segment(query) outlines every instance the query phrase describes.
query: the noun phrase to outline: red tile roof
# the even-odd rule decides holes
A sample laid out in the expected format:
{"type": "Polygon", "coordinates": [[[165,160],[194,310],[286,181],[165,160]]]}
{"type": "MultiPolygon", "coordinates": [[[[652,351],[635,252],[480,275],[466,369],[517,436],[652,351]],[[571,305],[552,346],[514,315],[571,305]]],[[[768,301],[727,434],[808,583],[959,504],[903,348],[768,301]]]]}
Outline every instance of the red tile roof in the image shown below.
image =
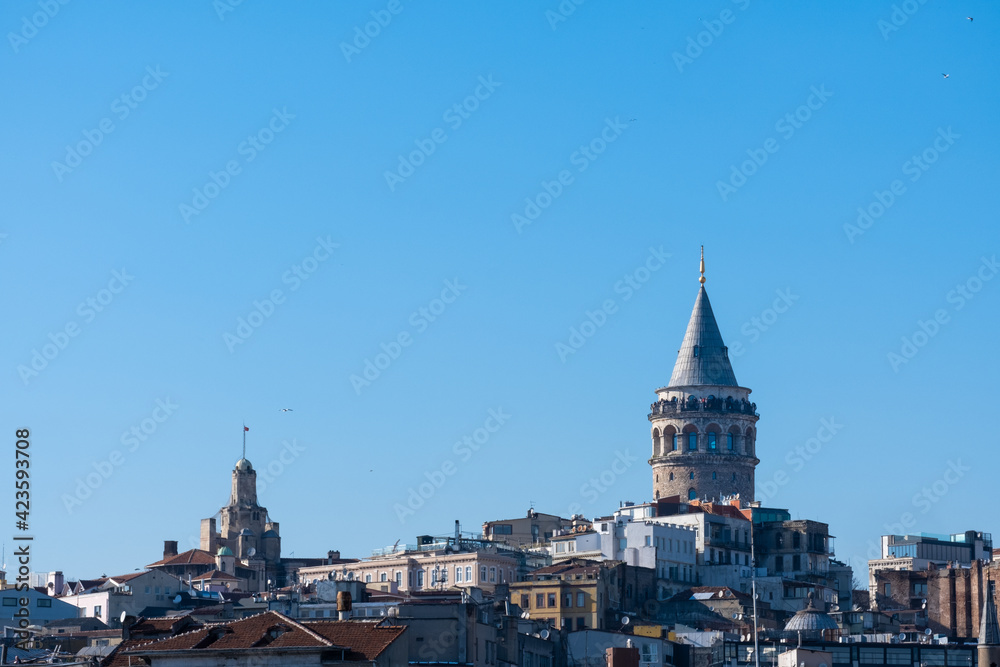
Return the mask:
{"type": "Polygon", "coordinates": [[[220,570],[212,570],[196,577],[192,577],[192,581],[211,580],[227,580],[236,581],[240,580],[236,577],[220,570]]]}
{"type": "Polygon", "coordinates": [[[270,611],[228,623],[205,626],[199,629],[170,638],[154,642],[132,650],[135,653],[144,653],[177,650],[205,649],[210,651],[232,649],[296,647],[317,647],[332,646],[333,643],[289,618],[277,612],[270,611]],[[281,631],[275,638],[271,636],[272,629],[281,631]]]}
{"type": "Polygon", "coordinates": [[[216,561],[214,556],[210,552],[198,549],[192,549],[177,555],[163,559],[147,566],[148,568],[173,565],[197,564],[200,565],[215,565],[216,561]]]}
{"type": "Polygon", "coordinates": [[[374,660],[399,637],[406,631],[406,626],[386,626],[374,621],[309,621],[302,624],[311,628],[334,643],[351,649],[347,656],[347,660],[374,660]]]}
{"type": "Polygon", "coordinates": [[[109,577],[107,579],[113,581],[117,583],[123,583],[144,575],[149,573],[147,571],[143,571],[141,572],[135,572],[127,574],[109,577]]]}
{"type": "MultiPolygon", "coordinates": [[[[342,648],[347,650],[347,660],[371,660],[376,658],[405,631],[406,626],[384,626],[377,622],[355,621],[316,621],[300,623],[272,610],[257,615],[226,623],[201,626],[189,632],[161,640],[130,645],[125,653],[135,658],[147,654],[178,650],[199,650],[212,651],[240,649],[304,648],[342,648]],[[274,630],[281,631],[273,636],[274,630]]],[[[103,667],[119,667],[119,663],[109,663],[103,667]]]]}

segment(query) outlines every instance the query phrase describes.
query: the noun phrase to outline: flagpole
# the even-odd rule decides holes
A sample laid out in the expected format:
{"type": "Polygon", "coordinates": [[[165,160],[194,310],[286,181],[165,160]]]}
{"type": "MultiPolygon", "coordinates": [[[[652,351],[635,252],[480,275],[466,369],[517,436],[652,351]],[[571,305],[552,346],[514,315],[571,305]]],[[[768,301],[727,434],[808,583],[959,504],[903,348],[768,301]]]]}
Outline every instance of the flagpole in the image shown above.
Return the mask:
{"type": "Polygon", "coordinates": [[[247,430],[245,426],[245,420],[243,423],[243,453],[242,458],[245,459],[246,439],[246,432],[247,430]]]}

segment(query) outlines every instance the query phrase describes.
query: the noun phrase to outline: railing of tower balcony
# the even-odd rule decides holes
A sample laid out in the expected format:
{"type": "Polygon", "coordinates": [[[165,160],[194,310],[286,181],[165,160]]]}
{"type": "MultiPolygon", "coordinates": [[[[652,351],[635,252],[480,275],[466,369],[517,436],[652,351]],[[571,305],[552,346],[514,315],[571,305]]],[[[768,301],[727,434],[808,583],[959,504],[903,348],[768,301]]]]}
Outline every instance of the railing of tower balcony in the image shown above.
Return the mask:
{"type": "Polygon", "coordinates": [[[650,420],[655,416],[675,414],[684,412],[707,411],[741,414],[748,414],[760,417],[756,410],[756,404],[742,399],[734,399],[730,396],[723,399],[711,395],[704,398],[698,398],[691,396],[684,400],[678,400],[676,397],[670,400],[662,399],[650,405],[650,420]]]}

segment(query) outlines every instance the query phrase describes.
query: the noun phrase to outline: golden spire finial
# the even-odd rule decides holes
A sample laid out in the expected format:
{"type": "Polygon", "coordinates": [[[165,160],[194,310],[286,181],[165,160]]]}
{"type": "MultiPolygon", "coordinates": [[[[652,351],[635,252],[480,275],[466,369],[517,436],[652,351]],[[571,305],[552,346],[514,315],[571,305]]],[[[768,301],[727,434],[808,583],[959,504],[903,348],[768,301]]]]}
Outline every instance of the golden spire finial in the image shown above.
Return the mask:
{"type": "Polygon", "coordinates": [[[705,271],[704,252],[704,247],[702,244],[701,249],[700,271],[701,275],[699,281],[702,285],[707,281],[704,275],[705,271]]]}

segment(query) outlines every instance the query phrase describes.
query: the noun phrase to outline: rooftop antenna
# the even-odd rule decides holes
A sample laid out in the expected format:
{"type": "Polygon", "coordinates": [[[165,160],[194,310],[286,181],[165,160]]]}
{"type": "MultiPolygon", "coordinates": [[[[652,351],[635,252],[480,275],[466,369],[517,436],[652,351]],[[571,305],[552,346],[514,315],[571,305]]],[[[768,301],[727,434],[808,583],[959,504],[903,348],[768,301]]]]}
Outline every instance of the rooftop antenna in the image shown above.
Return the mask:
{"type": "Polygon", "coordinates": [[[243,453],[242,458],[245,459],[246,441],[246,433],[249,429],[245,425],[245,420],[243,423],[243,453]]]}
{"type": "Polygon", "coordinates": [[[705,274],[704,249],[704,247],[702,244],[701,248],[700,271],[701,275],[700,276],[699,281],[703,286],[706,281],[705,274]]]}

